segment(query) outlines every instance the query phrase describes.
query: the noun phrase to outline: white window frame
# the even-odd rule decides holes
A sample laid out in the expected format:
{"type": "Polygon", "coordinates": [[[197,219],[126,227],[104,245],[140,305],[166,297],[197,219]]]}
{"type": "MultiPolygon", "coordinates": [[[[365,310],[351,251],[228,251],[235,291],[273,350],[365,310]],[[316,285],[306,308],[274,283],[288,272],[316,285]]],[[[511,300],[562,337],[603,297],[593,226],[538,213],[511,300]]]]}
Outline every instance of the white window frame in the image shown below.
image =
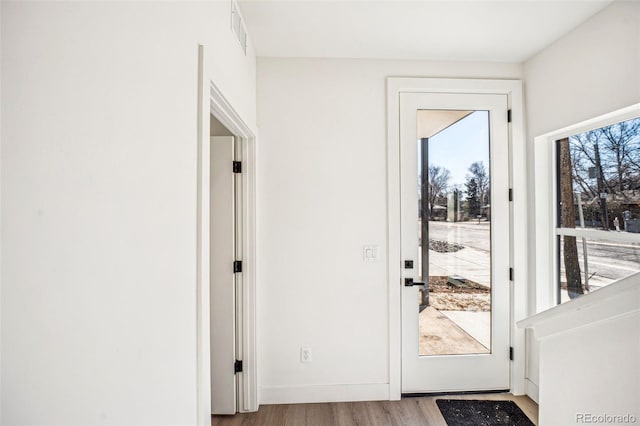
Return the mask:
{"type": "Polygon", "coordinates": [[[541,312],[558,305],[557,288],[557,271],[558,266],[556,238],[560,235],[567,235],[586,238],[592,240],[620,243],[636,242],[640,241],[640,235],[577,228],[573,229],[559,228],[556,223],[557,211],[557,179],[555,142],[558,140],[634,118],[640,117],[640,103],[569,126],[534,138],[535,214],[535,266],[536,298],[535,302],[536,312],[541,312]]]}

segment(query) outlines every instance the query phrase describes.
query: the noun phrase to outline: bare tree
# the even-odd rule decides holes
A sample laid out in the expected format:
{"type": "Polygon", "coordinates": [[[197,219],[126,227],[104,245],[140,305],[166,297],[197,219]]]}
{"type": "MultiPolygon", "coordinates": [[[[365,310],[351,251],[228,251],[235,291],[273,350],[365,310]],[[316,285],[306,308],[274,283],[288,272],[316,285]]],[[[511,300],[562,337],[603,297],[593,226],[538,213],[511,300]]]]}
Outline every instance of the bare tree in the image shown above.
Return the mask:
{"type": "Polygon", "coordinates": [[[629,190],[635,190],[640,189],[640,118],[636,118],[575,135],[570,138],[570,146],[573,176],[574,191],[578,191],[593,199],[597,199],[603,229],[610,229],[607,201],[607,194],[617,194],[627,198],[629,190]]]}
{"type": "Polygon", "coordinates": [[[631,163],[627,160],[638,160],[640,144],[638,136],[640,133],[640,119],[635,119],[621,122],[613,125],[602,128],[601,145],[603,152],[607,154],[606,161],[611,164],[616,182],[615,183],[616,188],[621,194],[623,190],[629,189],[629,175],[632,171],[631,163]]]}
{"type": "Polygon", "coordinates": [[[576,135],[570,138],[572,164],[575,182],[582,190],[594,196],[604,190],[609,193],[620,193],[628,189],[636,189],[640,175],[640,118],[625,121],[576,135]],[[592,181],[597,176],[601,182],[592,181]],[[595,188],[598,182],[602,188],[595,188]],[[595,173],[588,172],[593,169],[595,173]]]}
{"type": "Polygon", "coordinates": [[[609,229],[607,208],[606,205],[606,193],[604,190],[604,173],[603,171],[598,142],[596,141],[594,144],[594,150],[595,162],[597,185],[599,196],[599,200],[603,227],[604,231],[609,229]]]}
{"type": "MultiPolygon", "coordinates": [[[[559,141],[560,154],[559,157],[559,168],[561,212],[561,226],[564,228],[575,228],[576,213],[575,209],[572,176],[571,156],[568,137],[559,141]]],[[[577,247],[576,236],[563,236],[563,249],[565,272],[567,283],[567,289],[571,299],[584,293],[582,283],[577,247]]]]}
{"type": "Polygon", "coordinates": [[[436,205],[439,198],[446,196],[446,193],[450,176],[449,170],[443,167],[432,165],[428,168],[428,185],[427,191],[423,191],[423,193],[427,192],[429,205],[430,215],[433,216],[434,210],[434,206],[436,205]]]}

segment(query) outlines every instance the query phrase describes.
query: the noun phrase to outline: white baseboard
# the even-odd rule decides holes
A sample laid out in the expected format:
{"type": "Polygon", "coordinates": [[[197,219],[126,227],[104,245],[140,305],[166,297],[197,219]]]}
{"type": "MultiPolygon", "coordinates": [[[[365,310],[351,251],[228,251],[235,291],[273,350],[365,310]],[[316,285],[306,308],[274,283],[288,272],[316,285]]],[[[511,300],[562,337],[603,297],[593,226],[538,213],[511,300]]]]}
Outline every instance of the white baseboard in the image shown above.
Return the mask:
{"type": "Polygon", "coordinates": [[[539,404],[539,386],[528,379],[525,379],[525,393],[534,401],[538,404],[539,404]]]}
{"type": "Polygon", "coordinates": [[[381,384],[360,384],[326,385],[278,386],[264,386],[260,387],[259,398],[260,405],[277,404],[306,403],[333,402],[364,401],[370,401],[389,400],[389,383],[381,384]]]}

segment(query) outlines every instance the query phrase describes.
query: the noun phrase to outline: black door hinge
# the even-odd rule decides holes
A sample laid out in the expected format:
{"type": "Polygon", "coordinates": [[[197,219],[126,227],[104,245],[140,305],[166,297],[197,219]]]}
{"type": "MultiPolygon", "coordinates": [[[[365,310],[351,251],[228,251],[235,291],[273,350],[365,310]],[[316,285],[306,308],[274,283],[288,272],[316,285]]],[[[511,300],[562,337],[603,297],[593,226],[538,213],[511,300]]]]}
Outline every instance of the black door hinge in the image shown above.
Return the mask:
{"type": "Polygon", "coordinates": [[[234,364],[234,374],[236,373],[243,372],[243,361],[241,360],[236,360],[234,364]]]}
{"type": "Polygon", "coordinates": [[[509,350],[509,358],[512,362],[514,359],[514,351],[513,347],[510,347],[509,350]]]}
{"type": "Polygon", "coordinates": [[[514,272],[513,268],[509,268],[509,280],[512,281],[513,281],[514,276],[514,272]]]}
{"type": "Polygon", "coordinates": [[[242,173],[242,162],[238,161],[233,161],[233,173],[242,173]]]}
{"type": "Polygon", "coordinates": [[[242,272],[242,261],[234,261],[233,268],[234,273],[237,273],[242,272]]]}
{"type": "Polygon", "coordinates": [[[509,190],[508,197],[510,202],[514,201],[513,200],[513,190],[511,187],[509,190]]]}
{"type": "Polygon", "coordinates": [[[509,109],[507,113],[507,119],[508,123],[511,123],[512,121],[512,110],[509,109]]]}

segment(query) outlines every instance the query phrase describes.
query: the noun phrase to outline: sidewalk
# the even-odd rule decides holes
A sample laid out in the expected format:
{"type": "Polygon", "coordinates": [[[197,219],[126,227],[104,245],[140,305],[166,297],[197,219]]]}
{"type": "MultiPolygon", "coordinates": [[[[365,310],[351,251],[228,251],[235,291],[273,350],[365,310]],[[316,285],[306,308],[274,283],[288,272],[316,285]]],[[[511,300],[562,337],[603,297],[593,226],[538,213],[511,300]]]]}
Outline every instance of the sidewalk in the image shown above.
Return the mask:
{"type": "Polygon", "coordinates": [[[419,341],[419,355],[442,355],[467,354],[490,353],[488,346],[483,345],[466,330],[458,324],[450,319],[445,313],[442,313],[431,307],[428,307],[419,314],[419,330],[420,334],[419,341]]]}
{"type": "Polygon", "coordinates": [[[432,250],[429,251],[429,269],[428,274],[431,276],[445,276],[458,275],[476,282],[490,288],[491,284],[490,274],[491,270],[490,259],[490,255],[486,252],[467,247],[454,253],[439,253],[432,250]]]}

